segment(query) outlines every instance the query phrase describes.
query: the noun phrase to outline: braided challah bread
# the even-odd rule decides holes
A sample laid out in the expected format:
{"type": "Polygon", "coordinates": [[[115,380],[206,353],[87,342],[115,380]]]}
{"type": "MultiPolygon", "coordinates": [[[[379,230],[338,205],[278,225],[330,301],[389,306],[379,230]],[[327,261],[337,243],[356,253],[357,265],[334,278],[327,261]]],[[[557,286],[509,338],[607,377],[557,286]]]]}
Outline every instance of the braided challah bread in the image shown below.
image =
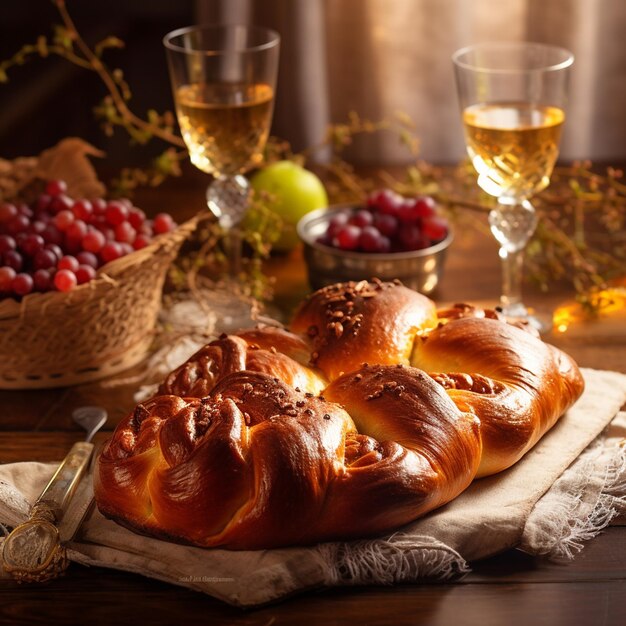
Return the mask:
{"type": "Polygon", "coordinates": [[[572,358],[540,340],[532,330],[507,323],[498,313],[461,304],[439,312],[429,299],[396,283],[364,282],[329,286],[307,297],[296,313],[289,331],[268,326],[223,336],[204,347],[165,379],[154,398],[141,404],[121,422],[97,460],[94,482],[97,505],[103,514],[138,532],[200,546],[255,549],[370,536],[397,528],[458,496],[474,478],[503,470],[516,462],[581,394],[584,382],[572,358]]]}

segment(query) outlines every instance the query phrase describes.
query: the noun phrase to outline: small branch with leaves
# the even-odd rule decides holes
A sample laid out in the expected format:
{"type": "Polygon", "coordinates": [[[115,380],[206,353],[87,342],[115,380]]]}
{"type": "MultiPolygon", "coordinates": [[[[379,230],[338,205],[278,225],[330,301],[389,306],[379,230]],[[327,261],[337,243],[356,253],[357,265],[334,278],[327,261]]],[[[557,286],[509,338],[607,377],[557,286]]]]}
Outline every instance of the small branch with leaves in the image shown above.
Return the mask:
{"type": "Polygon", "coordinates": [[[60,57],[79,67],[97,73],[107,92],[102,101],[95,106],[94,112],[106,135],[112,135],[116,127],[121,127],[127,132],[134,143],[145,144],[154,138],[160,139],[171,145],[163,153],[154,159],[151,169],[125,169],[114,186],[120,194],[126,193],[141,185],[158,185],[168,176],[180,176],[180,161],[187,156],[183,139],[175,133],[175,116],[169,111],[159,113],[154,110],[148,110],[146,120],[135,114],[128,106],[133,94],[120,68],[109,68],[102,58],[108,50],[124,48],[124,42],[115,36],[106,37],[91,47],[83,39],[68,11],[65,0],[52,0],[58,11],[62,24],[54,26],[52,36],[39,36],[35,43],[24,45],[10,58],[0,63],[0,83],[8,83],[10,70],[25,63],[34,58],[60,57]]]}

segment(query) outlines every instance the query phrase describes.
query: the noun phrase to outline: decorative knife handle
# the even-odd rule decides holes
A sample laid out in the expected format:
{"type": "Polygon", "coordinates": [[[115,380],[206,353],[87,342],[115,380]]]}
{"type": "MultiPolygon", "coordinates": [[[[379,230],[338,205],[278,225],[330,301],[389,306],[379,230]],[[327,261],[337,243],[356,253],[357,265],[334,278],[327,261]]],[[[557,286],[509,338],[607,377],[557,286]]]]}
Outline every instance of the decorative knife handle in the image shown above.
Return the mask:
{"type": "Polygon", "coordinates": [[[3,568],[17,580],[23,582],[43,582],[61,575],[69,563],[65,549],[61,544],[57,525],[61,520],[71,499],[74,494],[87,467],[93,450],[93,444],[82,441],[75,443],[33,506],[28,520],[15,528],[8,536],[2,545],[1,557],[3,568]]]}
{"type": "Polygon", "coordinates": [[[81,441],[75,443],[35,503],[32,509],[31,518],[38,516],[48,517],[47,512],[53,516],[51,522],[56,523],[60,522],[68,504],[75,492],[88,465],[94,447],[92,443],[81,441]]]}

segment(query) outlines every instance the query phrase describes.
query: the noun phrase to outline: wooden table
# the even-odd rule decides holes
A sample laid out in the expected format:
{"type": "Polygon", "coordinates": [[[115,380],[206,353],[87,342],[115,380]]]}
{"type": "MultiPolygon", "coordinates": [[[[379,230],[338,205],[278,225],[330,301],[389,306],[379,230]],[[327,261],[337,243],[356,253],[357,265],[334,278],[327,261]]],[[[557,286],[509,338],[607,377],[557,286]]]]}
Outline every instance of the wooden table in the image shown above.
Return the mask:
{"type": "MultiPolygon", "coordinates": [[[[476,624],[482,626],[502,624],[626,624],[626,526],[610,528],[589,543],[573,562],[555,565],[513,550],[472,565],[473,572],[456,583],[407,585],[390,588],[362,588],[327,590],[306,594],[266,608],[244,612],[203,595],[135,575],[97,568],[86,568],[73,564],[65,577],[44,586],[22,587],[11,581],[0,580],[0,624],[105,623],[121,624],[138,622],[154,624],[203,623],[255,625],[360,623],[367,624],[476,624]]],[[[110,412],[109,430],[132,406],[133,385],[121,384],[119,378],[67,389],[0,392],[0,463],[29,460],[60,461],[80,434],[69,418],[72,409],[83,404],[101,404],[110,412]]],[[[499,290],[499,269],[496,245],[487,235],[462,230],[450,250],[443,282],[433,298],[441,302],[489,300],[494,304],[499,290]]],[[[182,219],[201,209],[202,179],[174,181],[157,190],[143,191],[136,202],[149,211],[170,210],[182,219]]],[[[268,262],[268,270],[277,277],[277,303],[289,309],[307,290],[304,264],[297,252],[288,257],[277,257],[268,262]]],[[[624,336],[600,343],[568,343],[564,346],[583,366],[626,371],[624,336]]],[[[527,291],[527,301],[538,309],[548,311],[570,294],[562,290],[545,295],[527,291]]],[[[551,337],[551,342],[564,343],[561,337],[551,337]]],[[[107,433],[99,433],[100,441],[107,437],[107,433]]]]}

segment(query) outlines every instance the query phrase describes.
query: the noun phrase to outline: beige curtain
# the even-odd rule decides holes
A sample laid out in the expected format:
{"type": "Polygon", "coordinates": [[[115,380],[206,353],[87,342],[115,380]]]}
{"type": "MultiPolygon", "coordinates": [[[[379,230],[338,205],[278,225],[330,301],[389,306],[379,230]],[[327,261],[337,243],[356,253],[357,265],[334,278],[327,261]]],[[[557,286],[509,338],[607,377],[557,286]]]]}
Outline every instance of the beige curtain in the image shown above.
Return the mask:
{"type": "MultiPolygon", "coordinates": [[[[561,151],[563,159],[584,158],[613,161],[626,159],[626,0],[198,0],[198,21],[253,22],[276,28],[283,39],[274,128],[275,133],[290,140],[297,149],[313,143],[321,138],[328,123],[343,121],[351,109],[375,121],[401,110],[416,121],[423,157],[434,162],[455,162],[464,155],[464,149],[450,58],[455,49],[473,43],[488,41],[523,40],[551,43],[569,48],[576,55],[568,114],[561,151]]],[[[383,134],[364,138],[355,145],[348,156],[357,163],[402,163],[410,158],[395,137],[383,134]]]]}

